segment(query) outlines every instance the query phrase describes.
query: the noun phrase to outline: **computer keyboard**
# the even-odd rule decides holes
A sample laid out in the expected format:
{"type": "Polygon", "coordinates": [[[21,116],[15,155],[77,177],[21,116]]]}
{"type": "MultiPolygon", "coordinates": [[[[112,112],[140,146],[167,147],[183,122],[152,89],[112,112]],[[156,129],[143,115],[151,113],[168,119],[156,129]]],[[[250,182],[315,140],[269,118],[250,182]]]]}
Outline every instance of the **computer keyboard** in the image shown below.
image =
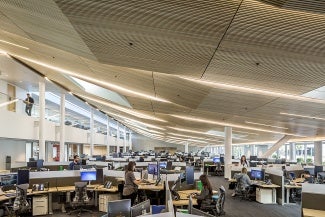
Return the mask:
{"type": "Polygon", "coordinates": [[[147,180],[143,179],[145,180],[141,180],[141,183],[146,184],[151,184],[151,182],[147,180]]]}
{"type": "Polygon", "coordinates": [[[8,197],[15,197],[16,195],[16,193],[6,193],[5,196],[8,197]]]}

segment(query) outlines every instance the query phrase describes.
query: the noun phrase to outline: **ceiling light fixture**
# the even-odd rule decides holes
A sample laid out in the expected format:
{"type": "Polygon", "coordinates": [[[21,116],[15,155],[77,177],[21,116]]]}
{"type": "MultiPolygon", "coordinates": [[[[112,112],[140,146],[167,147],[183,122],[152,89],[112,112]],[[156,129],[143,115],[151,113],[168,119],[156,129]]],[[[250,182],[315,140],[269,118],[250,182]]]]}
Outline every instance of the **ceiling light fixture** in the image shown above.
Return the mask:
{"type": "Polygon", "coordinates": [[[6,52],[2,50],[0,50],[0,55],[8,55],[7,52],[6,52]]]}
{"type": "Polygon", "coordinates": [[[296,95],[287,94],[265,90],[251,88],[247,87],[243,87],[234,85],[219,83],[201,80],[186,77],[182,76],[179,76],[180,78],[205,85],[215,88],[216,88],[233,91],[248,93],[263,95],[288,99],[296,100],[300,101],[317,103],[321,104],[325,104],[325,100],[323,100],[312,98],[296,95]]]}
{"type": "Polygon", "coordinates": [[[112,103],[106,102],[108,101],[101,100],[91,97],[86,96],[81,94],[77,94],[82,97],[103,105],[105,105],[119,111],[121,111],[125,113],[130,114],[137,117],[146,119],[158,121],[163,122],[168,122],[164,120],[163,119],[157,118],[153,116],[134,111],[131,109],[126,108],[121,106],[116,105],[112,103]]]}
{"type": "Polygon", "coordinates": [[[232,130],[232,132],[236,132],[246,134],[258,135],[260,134],[248,132],[235,130],[232,130]]]}
{"type": "Polygon", "coordinates": [[[289,128],[283,127],[282,127],[271,125],[259,123],[247,121],[244,122],[246,123],[256,125],[264,126],[269,127],[283,129],[287,129],[289,128]]]}
{"type": "Polygon", "coordinates": [[[168,128],[183,132],[197,133],[200,134],[208,135],[216,137],[222,137],[222,138],[225,136],[221,136],[212,134],[206,132],[198,131],[190,130],[181,128],[173,127],[168,127],[168,128]]]}
{"type": "Polygon", "coordinates": [[[8,44],[21,48],[28,50],[30,49],[27,47],[26,47],[13,43],[3,40],[0,39],[0,42],[8,44]]]}
{"type": "Polygon", "coordinates": [[[251,127],[247,126],[234,124],[223,122],[218,121],[214,121],[203,119],[196,118],[185,116],[175,115],[171,115],[171,116],[185,120],[198,122],[210,124],[222,126],[227,126],[234,127],[238,128],[251,130],[265,132],[280,134],[285,135],[289,135],[296,136],[305,137],[305,136],[294,134],[283,132],[276,131],[272,130],[268,130],[264,129],[251,127]]]}
{"type": "Polygon", "coordinates": [[[167,133],[170,135],[179,136],[183,137],[188,138],[200,139],[210,141],[215,141],[217,140],[207,138],[192,136],[186,135],[174,133],[167,133]]]}
{"type": "Polygon", "coordinates": [[[170,103],[170,101],[157,97],[131,90],[132,89],[122,87],[119,85],[114,84],[101,80],[96,79],[92,77],[87,76],[58,67],[51,65],[29,58],[17,55],[13,55],[13,56],[39,65],[50,69],[55,70],[64,74],[76,77],[77,78],[87,81],[94,84],[99,84],[105,87],[113,89],[117,91],[119,91],[133,95],[139,96],[139,97],[152,100],[161,102],[170,103]]]}
{"type": "Polygon", "coordinates": [[[283,115],[297,117],[312,119],[321,120],[325,120],[325,118],[318,117],[314,116],[310,116],[302,115],[294,114],[290,113],[280,112],[281,115],[283,115]]]}

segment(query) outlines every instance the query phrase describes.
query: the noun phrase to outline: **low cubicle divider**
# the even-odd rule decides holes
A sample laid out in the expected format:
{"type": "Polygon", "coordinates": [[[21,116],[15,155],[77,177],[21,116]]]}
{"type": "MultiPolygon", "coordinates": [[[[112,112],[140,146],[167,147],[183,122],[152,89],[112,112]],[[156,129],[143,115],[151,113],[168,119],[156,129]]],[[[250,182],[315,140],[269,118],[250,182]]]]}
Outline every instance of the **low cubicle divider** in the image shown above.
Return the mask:
{"type": "Polygon", "coordinates": [[[303,210],[304,208],[317,210],[321,210],[325,211],[324,200],[325,202],[325,185],[321,184],[317,184],[303,183],[302,186],[302,201],[301,205],[302,211],[302,217],[303,215],[303,210]]]}
{"type": "Polygon", "coordinates": [[[281,205],[284,205],[285,192],[284,185],[284,181],[283,172],[281,169],[275,168],[271,168],[271,167],[265,169],[265,174],[268,174],[270,180],[271,178],[272,182],[272,183],[277,185],[281,187],[280,188],[276,188],[276,202],[281,205]]]}

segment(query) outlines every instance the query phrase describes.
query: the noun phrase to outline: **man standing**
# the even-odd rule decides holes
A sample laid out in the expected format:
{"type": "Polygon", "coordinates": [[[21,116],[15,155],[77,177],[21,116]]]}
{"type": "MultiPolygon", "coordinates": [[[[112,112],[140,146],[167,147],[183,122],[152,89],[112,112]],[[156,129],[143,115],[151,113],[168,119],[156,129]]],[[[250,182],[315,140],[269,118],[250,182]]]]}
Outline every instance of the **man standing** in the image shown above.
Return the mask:
{"type": "Polygon", "coordinates": [[[30,115],[31,117],[31,111],[34,103],[34,99],[31,97],[29,93],[27,93],[27,97],[24,102],[26,104],[25,111],[29,117],[30,115]]]}

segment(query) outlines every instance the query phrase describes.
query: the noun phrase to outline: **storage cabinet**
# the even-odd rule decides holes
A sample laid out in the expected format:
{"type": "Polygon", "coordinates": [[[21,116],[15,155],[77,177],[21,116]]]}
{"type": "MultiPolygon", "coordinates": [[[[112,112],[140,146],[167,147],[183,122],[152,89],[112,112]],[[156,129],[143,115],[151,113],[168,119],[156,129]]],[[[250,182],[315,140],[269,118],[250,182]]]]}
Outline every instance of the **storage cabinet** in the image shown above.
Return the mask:
{"type": "Polygon", "coordinates": [[[264,188],[256,188],[256,201],[264,204],[272,204],[273,202],[273,200],[272,189],[264,188]]]}
{"type": "Polygon", "coordinates": [[[119,198],[118,199],[118,194],[100,194],[99,197],[99,211],[103,212],[107,212],[108,202],[109,201],[118,200],[119,198]]]}
{"type": "Polygon", "coordinates": [[[43,215],[47,215],[48,213],[48,197],[47,195],[44,195],[40,196],[34,196],[32,200],[33,207],[32,214],[33,212],[33,216],[43,215]]]}

